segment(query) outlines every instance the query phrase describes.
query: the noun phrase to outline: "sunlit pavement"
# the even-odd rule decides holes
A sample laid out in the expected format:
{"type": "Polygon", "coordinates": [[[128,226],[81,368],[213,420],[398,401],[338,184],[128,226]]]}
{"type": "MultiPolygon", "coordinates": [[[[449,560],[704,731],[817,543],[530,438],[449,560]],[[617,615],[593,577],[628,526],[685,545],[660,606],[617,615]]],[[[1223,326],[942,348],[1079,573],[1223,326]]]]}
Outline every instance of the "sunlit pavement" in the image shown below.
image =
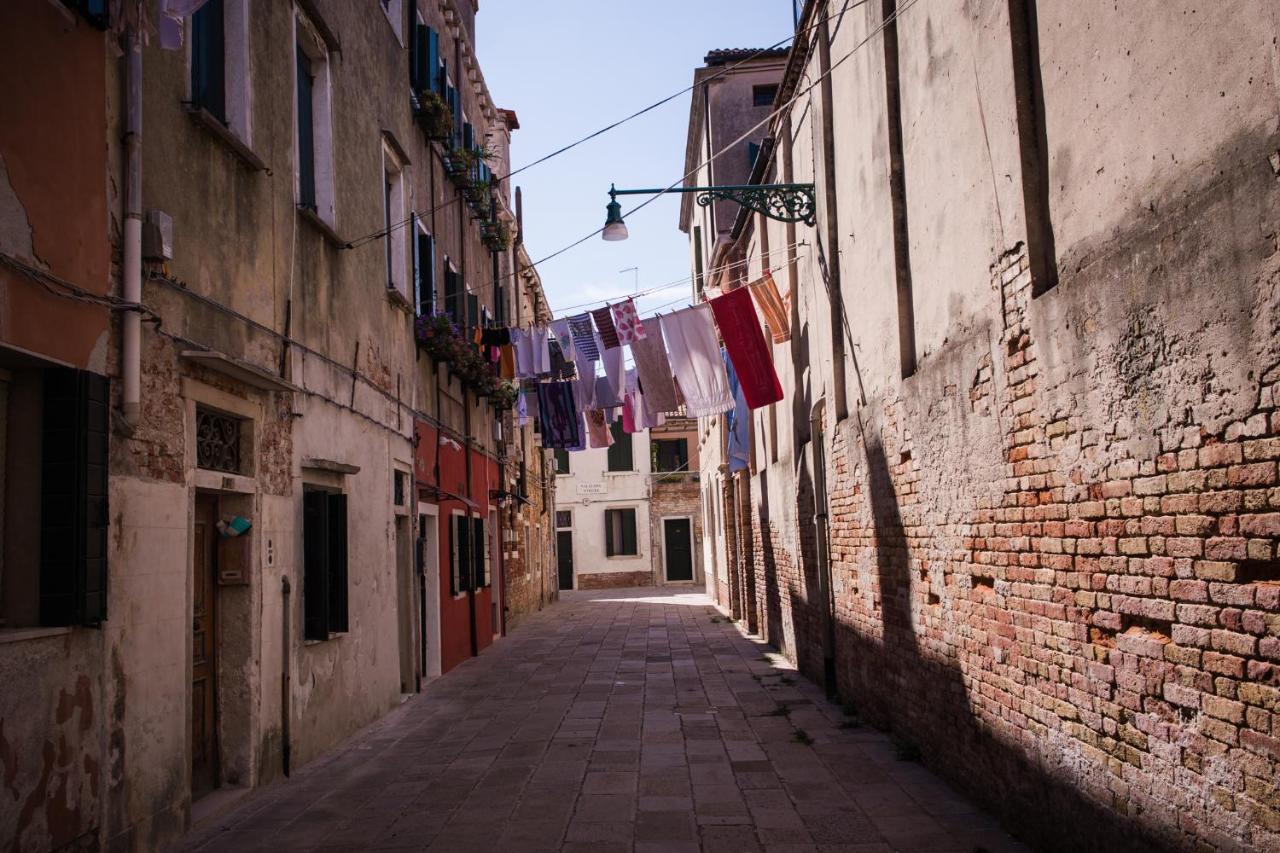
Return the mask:
{"type": "Polygon", "coordinates": [[[887,736],[854,724],[814,686],[719,614],[705,595],[683,591],[631,590],[569,593],[481,655],[434,682],[420,695],[285,782],[253,793],[234,810],[184,838],[184,849],[243,851],[265,850],[614,851],[789,851],[1024,851],[991,819],[918,763],[899,760],[887,736]]]}

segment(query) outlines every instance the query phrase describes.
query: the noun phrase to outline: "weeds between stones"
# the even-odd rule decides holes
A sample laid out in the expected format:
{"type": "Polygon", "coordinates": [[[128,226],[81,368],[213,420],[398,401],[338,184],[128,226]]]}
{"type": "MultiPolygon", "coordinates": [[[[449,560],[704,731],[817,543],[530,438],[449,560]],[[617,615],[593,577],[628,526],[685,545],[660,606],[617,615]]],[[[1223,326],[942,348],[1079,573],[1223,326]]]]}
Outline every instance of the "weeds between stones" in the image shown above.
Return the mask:
{"type": "Polygon", "coordinates": [[[795,728],[792,737],[793,741],[800,744],[808,746],[813,744],[814,742],[813,738],[804,730],[799,728],[795,728]]]}

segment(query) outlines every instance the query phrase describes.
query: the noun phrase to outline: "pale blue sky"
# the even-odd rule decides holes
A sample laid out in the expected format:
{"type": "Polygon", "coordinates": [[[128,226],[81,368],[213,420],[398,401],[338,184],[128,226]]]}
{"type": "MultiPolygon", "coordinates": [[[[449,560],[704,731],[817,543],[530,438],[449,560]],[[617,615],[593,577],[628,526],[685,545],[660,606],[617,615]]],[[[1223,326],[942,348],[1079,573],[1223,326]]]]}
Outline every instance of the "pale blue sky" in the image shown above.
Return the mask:
{"type": "MultiPolygon", "coordinates": [[[[792,0],[639,0],[605,3],[582,0],[482,0],[476,22],[478,58],[496,105],[516,111],[522,127],[513,136],[512,157],[516,168],[691,84],[693,72],[712,48],[763,48],[786,38],[792,30],[792,0]]],[[[536,261],[603,225],[610,182],[626,188],[666,187],[682,176],[690,96],[685,95],[598,138],[516,176],[512,182],[523,189],[526,246],[536,261]]],[[[539,267],[547,297],[557,316],[570,306],[633,291],[636,273],[618,271],[638,265],[641,290],[688,278],[688,240],[678,229],[679,196],[669,195],[627,218],[630,240],[607,243],[598,237],[539,267]]],[[[638,301],[642,314],[690,294],[687,282],[638,301]]],[[[646,197],[620,197],[624,211],[646,197]]]]}

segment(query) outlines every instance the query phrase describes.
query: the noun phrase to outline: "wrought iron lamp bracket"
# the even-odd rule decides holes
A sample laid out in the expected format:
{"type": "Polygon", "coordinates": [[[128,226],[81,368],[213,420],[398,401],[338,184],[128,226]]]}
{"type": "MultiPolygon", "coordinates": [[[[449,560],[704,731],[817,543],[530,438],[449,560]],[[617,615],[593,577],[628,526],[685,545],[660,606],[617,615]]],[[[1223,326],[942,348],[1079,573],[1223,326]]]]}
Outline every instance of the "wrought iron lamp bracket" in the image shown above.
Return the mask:
{"type": "Polygon", "coordinates": [[[816,222],[816,207],[813,184],[776,184],[740,186],[697,188],[695,200],[700,206],[707,206],[718,200],[731,201],[774,220],[785,222],[800,222],[813,227],[816,222]]]}

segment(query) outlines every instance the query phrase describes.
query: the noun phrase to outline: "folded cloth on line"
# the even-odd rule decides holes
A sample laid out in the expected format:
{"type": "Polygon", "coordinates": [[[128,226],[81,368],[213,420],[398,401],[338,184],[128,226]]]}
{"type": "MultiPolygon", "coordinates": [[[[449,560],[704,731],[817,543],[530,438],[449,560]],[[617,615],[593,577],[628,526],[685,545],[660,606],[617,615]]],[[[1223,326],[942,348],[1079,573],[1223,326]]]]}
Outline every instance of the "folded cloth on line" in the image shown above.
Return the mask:
{"type": "Polygon", "coordinates": [[[591,448],[606,448],[614,444],[612,432],[607,425],[603,411],[593,410],[586,413],[586,417],[588,428],[588,443],[591,448]]]}
{"type": "Polygon", "coordinates": [[[567,448],[577,445],[580,440],[580,421],[569,382],[547,382],[538,384],[538,412],[543,446],[554,448],[567,448]]]}
{"type": "Polygon", "coordinates": [[[629,344],[646,337],[646,330],[643,322],[639,319],[632,299],[628,298],[611,306],[615,326],[619,341],[623,344],[629,344]]]}
{"type": "Polygon", "coordinates": [[[678,408],[670,363],[657,317],[651,317],[647,321],[653,331],[644,338],[634,341],[630,345],[640,384],[649,410],[655,412],[675,412],[678,408]]]}
{"type": "Polygon", "coordinates": [[[703,417],[732,409],[733,403],[717,339],[710,306],[702,304],[660,317],[660,327],[666,342],[671,367],[684,399],[687,417],[703,417]]]}
{"type": "Polygon", "coordinates": [[[770,273],[766,272],[761,278],[753,282],[749,286],[765,322],[768,326],[774,343],[782,343],[790,340],[789,318],[775,282],[770,273]]]}
{"type": "Polygon", "coordinates": [[[621,345],[617,331],[614,325],[612,313],[610,308],[607,304],[604,308],[595,309],[590,312],[595,321],[597,329],[606,349],[615,349],[621,345]]]}
{"type": "Polygon", "coordinates": [[[736,288],[712,300],[710,304],[728,356],[731,360],[747,404],[754,409],[780,401],[783,397],[783,392],[772,361],[772,351],[764,337],[750,292],[747,288],[736,288]]]}
{"type": "Polygon", "coordinates": [[[599,351],[596,345],[594,332],[590,315],[585,312],[568,318],[575,350],[584,360],[595,361],[599,359],[599,351]]]}

